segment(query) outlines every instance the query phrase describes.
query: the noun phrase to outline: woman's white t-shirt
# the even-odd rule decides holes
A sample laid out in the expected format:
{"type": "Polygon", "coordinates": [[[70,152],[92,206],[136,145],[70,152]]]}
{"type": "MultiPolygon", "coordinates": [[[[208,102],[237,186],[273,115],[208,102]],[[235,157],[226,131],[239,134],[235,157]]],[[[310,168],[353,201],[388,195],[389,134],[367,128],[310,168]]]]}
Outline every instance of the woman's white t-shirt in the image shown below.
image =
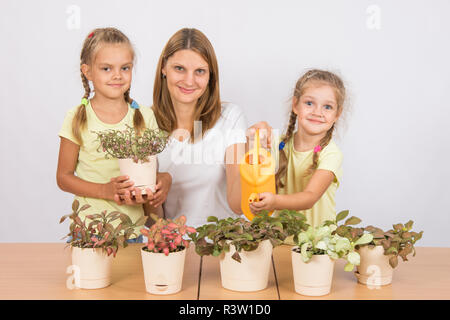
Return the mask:
{"type": "Polygon", "coordinates": [[[220,219],[237,216],[229,207],[227,200],[225,161],[225,152],[228,147],[234,144],[247,142],[245,132],[247,128],[246,117],[239,106],[229,103],[222,103],[222,112],[214,127],[205,132],[204,136],[193,144],[187,139],[181,142],[171,136],[168,146],[158,156],[159,172],[169,172],[172,177],[172,185],[168,194],[167,199],[163,206],[166,218],[174,219],[182,215],[186,216],[187,220],[186,225],[197,227],[207,223],[207,217],[213,215],[220,219]]]}

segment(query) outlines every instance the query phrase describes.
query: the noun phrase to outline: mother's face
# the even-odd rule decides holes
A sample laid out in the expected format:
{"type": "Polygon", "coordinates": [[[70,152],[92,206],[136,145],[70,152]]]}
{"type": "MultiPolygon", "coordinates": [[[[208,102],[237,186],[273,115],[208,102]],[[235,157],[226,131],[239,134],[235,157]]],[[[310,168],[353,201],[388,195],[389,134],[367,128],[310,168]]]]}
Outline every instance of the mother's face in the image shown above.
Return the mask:
{"type": "Polygon", "coordinates": [[[166,63],[162,70],[162,72],[166,77],[167,84],[171,99],[175,107],[178,105],[195,105],[207,88],[210,76],[209,67],[207,61],[205,61],[201,55],[194,51],[187,49],[176,51],[171,57],[168,58],[166,63]]]}

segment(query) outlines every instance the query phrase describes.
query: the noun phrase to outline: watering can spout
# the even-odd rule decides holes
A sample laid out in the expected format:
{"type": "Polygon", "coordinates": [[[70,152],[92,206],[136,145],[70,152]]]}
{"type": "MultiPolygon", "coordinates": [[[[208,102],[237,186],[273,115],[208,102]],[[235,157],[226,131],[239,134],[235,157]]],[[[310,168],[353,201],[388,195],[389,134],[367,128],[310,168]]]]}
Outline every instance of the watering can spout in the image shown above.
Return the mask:
{"type": "Polygon", "coordinates": [[[254,215],[250,210],[249,203],[259,201],[257,194],[264,192],[269,192],[276,193],[275,184],[275,167],[274,160],[270,153],[265,149],[261,147],[260,142],[259,131],[257,128],[255,136],[253,148],[245,154],[240,163],[241,193],[241,208],[245,216],[250,220],[254,219],[254,215]]]}

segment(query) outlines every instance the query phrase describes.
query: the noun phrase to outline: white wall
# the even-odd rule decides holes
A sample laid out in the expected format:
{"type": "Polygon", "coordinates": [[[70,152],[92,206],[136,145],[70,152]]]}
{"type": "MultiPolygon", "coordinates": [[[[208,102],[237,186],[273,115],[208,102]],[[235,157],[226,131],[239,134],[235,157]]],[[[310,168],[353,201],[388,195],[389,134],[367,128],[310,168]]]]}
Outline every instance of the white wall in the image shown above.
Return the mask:
{"type": "Polygon", "coordinates": [[[142,104],[151,105],[154,72],[162,47],[173,33],[185,26],[198,28],[206,34],[214,45],[219,60],[222,99],[236,103],[244,108],[250,123],[266,119],[274,128],[283,129],[287,120],[288,100],[297,79],[306,68],[317,67],[339,72],[345,80],[351,95],[351,112],[338,142],[344,153],[344,179],[337,195],[337,210],[350,208],[351,214],[361,217],[365,223],[387,228],[394,223],[414,220],[416,229],[425,231],[421,246],[450,246],[450,239],[444,235],[450,223],[447,199],[450,189],[449,149],[450,89],[449,1],[338,1],[332,0],[310,1],[107,1],[18,1],[6,0],[0,2],[1,30],[0,116],[1,184],[0,242],[55,242],[65,235],[68,224],[58,225],[59,218],[70,211],[72,196],[58,189],[55,177],[59,144],[58,133],[66,110],[79,103],[83,92],[79,75],[79,55],[83,38],[94,27],[115,26],[125,32],[136,45],[138,60],[131,95],[142,104]]]}

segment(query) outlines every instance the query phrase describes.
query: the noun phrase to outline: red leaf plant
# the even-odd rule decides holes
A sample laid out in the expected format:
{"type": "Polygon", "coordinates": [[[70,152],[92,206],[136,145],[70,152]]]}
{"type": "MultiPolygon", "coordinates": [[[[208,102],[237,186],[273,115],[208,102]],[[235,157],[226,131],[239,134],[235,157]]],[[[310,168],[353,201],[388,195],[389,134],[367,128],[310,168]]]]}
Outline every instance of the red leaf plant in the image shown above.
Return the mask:
{"type": "Polygon", "coordinates": [[[148,252],[159,253],[163,253],[167,256],[172,252],[177,252],[189,247],[190,239],[184,239],[183,236],[189,234],[196,233],[196,229],[185,225],[186,221],[186,217],[183,215],[173,220],[171,219],[163,219],[154,214],[150,214],[151,217],[155,222],[149,229],[144,228],[140,230],[142,234],[148,238],[148,241],[143,250],[148,252]]]}

